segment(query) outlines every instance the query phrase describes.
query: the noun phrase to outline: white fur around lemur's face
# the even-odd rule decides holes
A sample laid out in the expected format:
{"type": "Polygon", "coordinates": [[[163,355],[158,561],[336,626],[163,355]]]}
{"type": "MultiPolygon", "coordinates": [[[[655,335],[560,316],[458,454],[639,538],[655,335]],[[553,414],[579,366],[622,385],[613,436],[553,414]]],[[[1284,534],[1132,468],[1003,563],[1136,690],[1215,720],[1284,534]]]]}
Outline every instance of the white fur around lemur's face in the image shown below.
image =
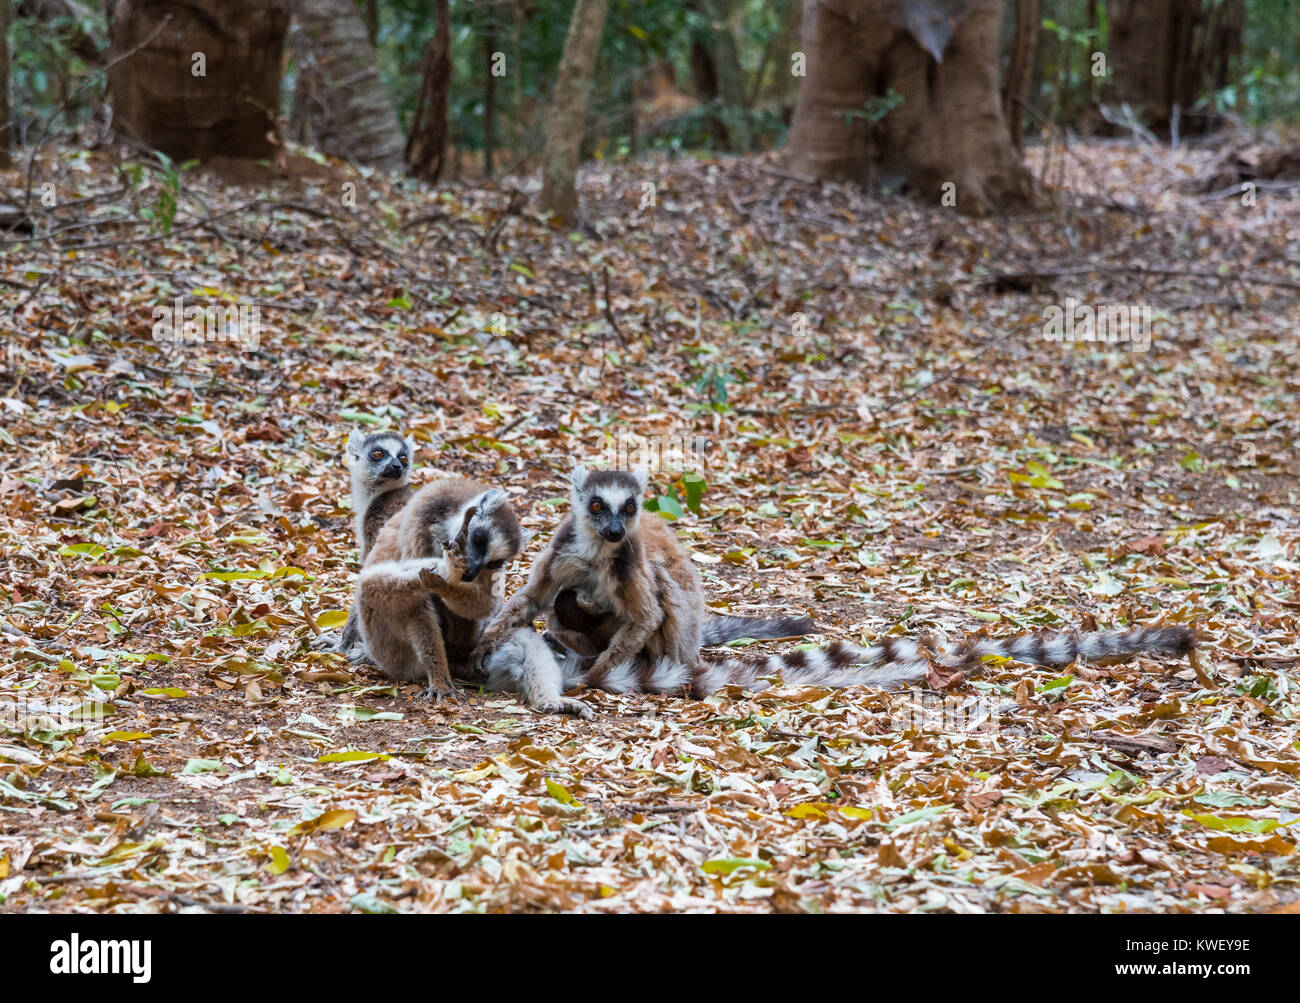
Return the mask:
{"type": "Polygon", "coordinates": [[[372,496],[406,485],[409,481],[410,466],[415,450],[415,443],[409,436],[404,439],[395,433],[381,432],[367,435],[355,429],[350,432],[346,450],[346,460],[351,472],[354,486],[362,487],[367,495],[372,496]]]}
{"type": "Polygon", "coordinates": [[[641,496],[647,487],[648,475],[644,470],[628,471],[606,470],[590,471],[579,465],[571,475],[573,508],[577,526],[590,537],[598,537],[604,542],[614,544],[619,543],[634,530],[641,508],[641,496]]]}

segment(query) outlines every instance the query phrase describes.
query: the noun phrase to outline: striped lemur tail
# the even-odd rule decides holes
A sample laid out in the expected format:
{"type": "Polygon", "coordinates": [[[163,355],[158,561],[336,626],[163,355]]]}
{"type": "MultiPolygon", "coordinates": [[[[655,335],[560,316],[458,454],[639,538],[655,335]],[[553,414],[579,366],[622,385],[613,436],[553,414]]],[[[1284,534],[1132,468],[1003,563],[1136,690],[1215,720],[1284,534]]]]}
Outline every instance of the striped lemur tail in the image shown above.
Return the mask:
{"type": "Polygon", "coordinates": [[[719,615],[710,617],[704,624],[701,633],[701,645],[706,647],[720,645],[744,638],[759,639],[778,639],[803,636],[815,632],[815,625],[811,617],[751,618],[719,615]]]}
{"type": "MultiPolygon", "coordinates": [[[[719,660],[700,659],[691,667],[668,659],[653,661],[643,657],[617,671],[602,674],[593,684],[614,692],[687,693],[699,699],[727,685],[762,690],[767,684],[760,677],[779,676],[788,684],[840,687],[861,684],[887,688],[920,683],[928,679],[932,665],[968,674],[978,672],[985,656],[996,656],[1039,665],[1065,665],[1081,656],[1098,659],[1143,654],[1183,655],[1192,651],[1196,642],[1195,631],[1185,627],[1140,627],[1103,631],[1042,632],[1001,639],[973,637],[933,653],[913,639],[891,639],[863,648],[836,641],[825,647],[795,651],[764,657],[731,657],[719,660]]],[[[520,690],[535,709],[590,715],[590,709],[579,701],[561,696],[565,690],[588,684],[587,669],[593,660],[579,656],[548,634],[540,638],[531,627],[524,627],[488,658],[489,688],[520,690]]]]}
{"type": "MultiPolygon", "coordinates": [[[[1044,666],[1067,665],[1080,656],[1095,659],[1129,656],[1139,653],[1185,655],[1195,647],[1195,631],[1185,627],[1138,627],[1119,630],[1099,631],[1041,632],[1009,638],[970,638],[931,654],[913,639],[889,639],[863,649],[837,641],[824,648],[794,651],[762,658],[730,658],[720,662],[699,662],[692,675],[691,690],[698,698],[726,685],[753,687],[760,676],[777,675],[789,684],[810,684],[836,687],[863,684],[885,688],[922,682],[928,678],[932,663],[947,670],[971,674],[978,671],[985,656],[996,656],[1044,666]]],[[[665,678],[675,674],[666,666],[665,678]]]]}
{"type": "MultiPolygon", "coordinates": [[[[722,645],[742,638],[770,640],[804,636],[817,630],[811,617],[756,618],[716,615],[709,615],[701,629],[700,646],[705,647],[722,645]]],[[[592,608],[587,596],[570,587],[560,591],[552,602],[558,628],[557,633],[582,636],[586,646],[595,651],[603,650],[617,629],[618,621],[610,612],[592,608]]]]}

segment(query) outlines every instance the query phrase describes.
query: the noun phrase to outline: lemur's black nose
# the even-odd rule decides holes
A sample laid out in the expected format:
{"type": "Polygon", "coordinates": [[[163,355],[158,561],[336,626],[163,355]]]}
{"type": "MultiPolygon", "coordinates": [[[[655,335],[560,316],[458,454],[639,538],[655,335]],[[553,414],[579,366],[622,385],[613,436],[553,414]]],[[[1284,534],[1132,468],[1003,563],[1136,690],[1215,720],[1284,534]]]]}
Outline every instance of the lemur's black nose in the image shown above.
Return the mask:
{"type": "Polygon", "coordinates": [[[607,527],[601,530],[601,534],[604,539],[609,542],[617,542],[622,540],[625,534],[625,529],[621,526],[615,526],[613,527],[607,527]]]}
{"type": "Polygon", "coordinates": [[[400,463],[394,459],[384,466],[381,472],[383,477],[390,478],[397,478],[401,476],[403,468],[400,463]]]}

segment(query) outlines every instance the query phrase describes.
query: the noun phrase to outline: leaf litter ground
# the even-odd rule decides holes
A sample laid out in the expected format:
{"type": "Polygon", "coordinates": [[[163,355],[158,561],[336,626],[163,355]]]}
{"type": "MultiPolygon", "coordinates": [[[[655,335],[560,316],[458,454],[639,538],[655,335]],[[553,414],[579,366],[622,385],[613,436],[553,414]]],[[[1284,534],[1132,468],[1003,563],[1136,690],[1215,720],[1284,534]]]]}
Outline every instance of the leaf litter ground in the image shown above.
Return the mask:
{"type": "Polygon", "coordinates": [[[1101,143],[1036,154],[1060,201],[1054,213],[986,223],[805,181],[768,159],[654,161],[584,173],[585,231],[556,232],[505,187],[454,185],[435,192],[319,164],[260,190],[186,175],[169,233],[159,215],[163,176],[125,185],[112,154],[51,150],[32,173],[61,196],[5,254],[0,535],[5,551],[0,778],[0,910],[88,911],[1297,911],[1297,737],[1297,360],[1300,212],[1282,195],[1249,206],[1182,190],[1212,154],[1101,143]],[[690,699],[590,694],[595,721],[536,716],[510,695],[461,691],[459,704],[436,706],[307,644],[348,605],[356,564],[340,450],[350,424],[411,430],[421,442],[416,482],[455,472],[506,485],[535,538],[509,578],[516,588],[567,506],[564,477],[576,458],[608,463],[648,440],[706,481],[701,507],[677,520],[719,612],[813,614],[828,640],[1164,621],[1198,628],[1203,658],[1047,669],[1003,662],[938,692],[778,687],[690,699]],[[1152,350],[1045,340],[1044,309],[1077,302],[1150,306],[1152,350]],[[155,306],[257,304],[260,344],[165,345],[151,340],[155,306]]]}

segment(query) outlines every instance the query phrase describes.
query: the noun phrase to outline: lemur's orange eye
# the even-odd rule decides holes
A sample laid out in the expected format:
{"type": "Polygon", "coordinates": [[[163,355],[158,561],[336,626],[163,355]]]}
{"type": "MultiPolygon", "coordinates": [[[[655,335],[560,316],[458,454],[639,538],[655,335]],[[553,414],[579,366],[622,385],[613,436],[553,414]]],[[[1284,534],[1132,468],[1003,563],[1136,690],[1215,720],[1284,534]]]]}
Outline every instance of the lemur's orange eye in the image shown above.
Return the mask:
{"type": "Polygon", "coordinates": [[[405,453],[399,456],[400,463],[404,466],[408,465],[408,458],[405,453]]]}
{"type": "Polygon", "coordinates": [[[385,454],[383,450],[377,448],[372,451],[371,455],[373,459],[378,460],[383,458],[385,454]]]}
{"type": "Polygon", "coordinates": [[[629,516],[633,515],[637,511],[636,502],[633,500],[629,499],[624,507],[624,513],[629,516]]]}
{"type": "Polygon", "coordinates": [[[603,509],[602,503],[598,500],[593,500],[590,504],[590,511],[593,513],[600,513],[603,509]]]}

